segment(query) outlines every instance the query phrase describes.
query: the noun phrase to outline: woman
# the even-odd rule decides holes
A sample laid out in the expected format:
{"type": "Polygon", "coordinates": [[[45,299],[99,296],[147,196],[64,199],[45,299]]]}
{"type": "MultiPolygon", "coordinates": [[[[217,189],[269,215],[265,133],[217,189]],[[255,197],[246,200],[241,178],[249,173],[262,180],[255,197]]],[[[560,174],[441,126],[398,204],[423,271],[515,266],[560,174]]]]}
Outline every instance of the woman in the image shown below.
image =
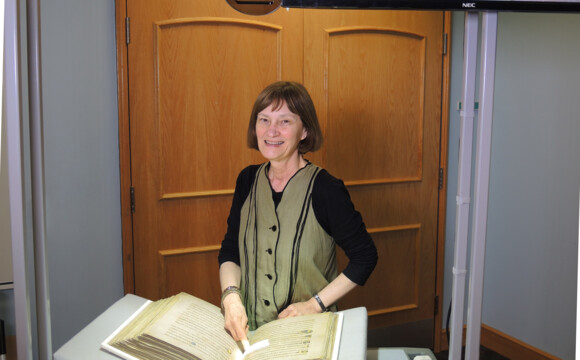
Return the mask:
{"type": "Polygon", "coordinates": [[[222,302],[226,329],[237,342],[247,340],[247,332],[275,319],[334,310],[336,302],[358,285],[364,285],[376,265],[377,251],[360,215],[354,208],[347,190],[342,182],[304,158],[305,153],[318,150],[322,143],[322,135],[313,103],[307,91],[302,85],[292,82],[276,82],[267,87],[259,94],[253,108],[248,129],[248,146],[258,150],[268,162],[245,168],[238,177],[227,230],[219,255],[222,302]],[[342,248],[349,259],[347,268],[337,277],[335,244],[342,248]]]}

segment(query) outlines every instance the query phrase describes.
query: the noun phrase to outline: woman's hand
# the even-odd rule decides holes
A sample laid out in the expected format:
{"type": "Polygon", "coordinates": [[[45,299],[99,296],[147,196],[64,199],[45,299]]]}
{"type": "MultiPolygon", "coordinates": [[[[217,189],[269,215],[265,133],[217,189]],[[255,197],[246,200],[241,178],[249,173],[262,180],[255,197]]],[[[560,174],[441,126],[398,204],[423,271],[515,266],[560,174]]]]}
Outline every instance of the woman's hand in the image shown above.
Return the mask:
{"type": "Polygon", "coordinates": [[[283,318],[293,317],[310,314],[321,313],[322,310],[314,298],[312,298],[304,302],[295,303],[290,305],[279,314],[278,318],[282,319],[283,318]]]}
{"type": "Polygon", "coordinates": [[[229,293],[223,300],[223,308],[224,312],[225,328],[235,341],[247,341],[248,321],[246,312],[238,293],[229,293]]]}

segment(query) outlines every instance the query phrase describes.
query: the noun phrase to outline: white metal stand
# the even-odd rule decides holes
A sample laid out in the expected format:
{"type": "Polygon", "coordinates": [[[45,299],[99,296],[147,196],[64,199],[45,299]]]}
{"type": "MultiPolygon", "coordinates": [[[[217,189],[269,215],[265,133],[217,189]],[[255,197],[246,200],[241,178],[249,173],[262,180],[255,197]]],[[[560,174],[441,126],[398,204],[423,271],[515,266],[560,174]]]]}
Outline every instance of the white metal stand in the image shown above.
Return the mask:
{"type": "Polygon", "coordinates": [[[52,358],[51,322],[50,317],[47,256],[46,241],[45,198],[44,179],[44,153],[42,104],[41,63],[40,14],[40,0],[27,0],[28,84],[29,118],[31,182],[33,242],[34,256],[34,266],[36,301],[36,314],[38,349],[38,355],[41,360],[52,358]]]}
{"type": "Polygon", "coordinates": [[[5,8],[4,81],[5,86],[8,166],[8,177],[14,287],[14,294],[17,340],[17,351],[19,359],[52,359],[47,267],[46,260],[44,198],[44,175],[42,129],[42,111],[40,95],[40,41],[39,0],[31,0],[27,1],[28,66],[30,118],[28,129],[22,117],[20,45],[19,0],[5,0],[5,8]],[[28,207],[31,211],[32,219],[31,223],[26,223],[28,207]],[[29,143],[26,142],[26,134],[30,135],[29,143]]]}
{"type": "Polygon", "coordinates": [[[471,172],[472,146],[475,100],[475,82],[478,29],[478,14],[474,12],[466,12],[465,17],[463,75],[461,109],[460,139],[456,207],[455,242],[453,274],[452,301],[450,324],[450,339],[449,356],[450,360],[461,359],[463,318],[465,291],[465,279],[467,271],[467,240],[468,236],[471,172]]]}
{"type": "Polygon", "coordinates": [[[30,304],[30,299],[34,296],[32,292],[30,264],[28,260],[30,250],[27,244],[27,228],[25,218],[25,192],[24,169],[25,155],[23,151],[22,138],[23,131],[22,126],[20,68],[19,25],[19,8],[17,0],[5,0],[4,76],[5,109],[6,123],[7,160],[10,210],[10,223],[12,243],[12,252],[16,330],[17,352],[20,359],[34,359],[32,327],[34,317],[30,304]]]}
{"type": "MultiPolygon", "coordinates": [[[[474,204],[472,237],[470,282],[467,327],[467,344],[465,358],[469,360],[478,360],[479,356],[485,251],[485,238],[486,234],[492,123],[497,29],[497,12],[484,12],[483,16],[480,81],[480,114],[477,135],[477,146],[475,164],[474,204]]],[[[458,178],[455,252],[453,274],[450,353],[450,360],[461,359],[463,316],[465,289],[467,242],[467,235],[469,223],[469,214],[473,128],[475,101],[474,103],[478,23],[479,17],[478,13],[467,12],[465,18],[464,64],[459,163],[458,178]]]]}
{"type": "Polygon", "coordinates": [[[480,72],[480,106],[477,131],[477,146],[476,150],[473,213],[472,244],[471,249],[471,265],[467,326],[466,353],[466,359],[479,359],[483,289],[483,283],[487,218],[492,127],[495,65],[497,24],[497,12],[485,12],[482,18],[482,30],[480,72]]]}

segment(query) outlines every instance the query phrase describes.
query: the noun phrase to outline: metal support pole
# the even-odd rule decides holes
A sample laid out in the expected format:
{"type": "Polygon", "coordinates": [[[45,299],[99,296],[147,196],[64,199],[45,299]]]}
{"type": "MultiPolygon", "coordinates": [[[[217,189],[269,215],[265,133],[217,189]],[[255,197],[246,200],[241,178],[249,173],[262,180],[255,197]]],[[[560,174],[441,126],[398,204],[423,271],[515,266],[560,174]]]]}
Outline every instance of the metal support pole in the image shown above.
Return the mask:
{"type": "Polygon", "coordinates": [[[458,172],[457,205],[453,275],[452,304],[450,324],[450,337],[449,359],[454,360],[461,359],[465,289],[467,250],[467,239],[469,223],[469,208],[470,200],[473,124],[475,113],[475,83],[478,30],[478,12],[466,12],[465,17],[464,57],[463,62],[463,85],[462,94],[459,160],[458,172]]]}
{"type": "Polygon", "coordinates": [[[46,252],[46,236],[44,174],[44,152],[42,106],[41,62],[40,17],[40,5],[39,0],[27,0],[28,53],[28,60],[30,135],[32,211],[35,275],[37,325],[38,329],[38,350],[40,359],[52,359],[51,328],[49,302],[49,298],[46,252]]]}
{"type": "Polygon", "coordinates": [[[17,351],[19,359],[34,359],[33,332],[34,317],[30,306],[31,290],[33,282],[28,259],[29,248],[27,242],[25,200],[25,158],[23,140],[21,90],[19,19],[20,14],[18,0],[5,0],[4,77],[5,118],[6,122],[6,142],[9,196],[11,237],[13,270],[17,351]]]}
{"type": "Polygon", "coordinates": [[[484,271],[489,182],[489,177],[491,150],[495,64],[497,32],[497,12],[484,12],[482,18],[481,56],[480,65],[479,120],[477,130],[477,141],[475,167],[472,238],[470,271],[466,348],[466,360],[478,360],[480,344],[484,271]]]}

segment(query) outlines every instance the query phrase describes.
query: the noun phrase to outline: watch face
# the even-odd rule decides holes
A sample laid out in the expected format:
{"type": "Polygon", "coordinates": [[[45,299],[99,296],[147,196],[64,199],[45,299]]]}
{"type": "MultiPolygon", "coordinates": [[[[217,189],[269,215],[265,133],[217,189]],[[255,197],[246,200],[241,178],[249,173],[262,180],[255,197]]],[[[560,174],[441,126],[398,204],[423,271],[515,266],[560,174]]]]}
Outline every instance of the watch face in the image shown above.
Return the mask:
{"type": "Polygon", "coordinates": [[[281,4],[281,0],[227,0],[228,4],[235,9],[240,12],[249,15],[265,15],[273,12],[279,8],[281,4]]]}

